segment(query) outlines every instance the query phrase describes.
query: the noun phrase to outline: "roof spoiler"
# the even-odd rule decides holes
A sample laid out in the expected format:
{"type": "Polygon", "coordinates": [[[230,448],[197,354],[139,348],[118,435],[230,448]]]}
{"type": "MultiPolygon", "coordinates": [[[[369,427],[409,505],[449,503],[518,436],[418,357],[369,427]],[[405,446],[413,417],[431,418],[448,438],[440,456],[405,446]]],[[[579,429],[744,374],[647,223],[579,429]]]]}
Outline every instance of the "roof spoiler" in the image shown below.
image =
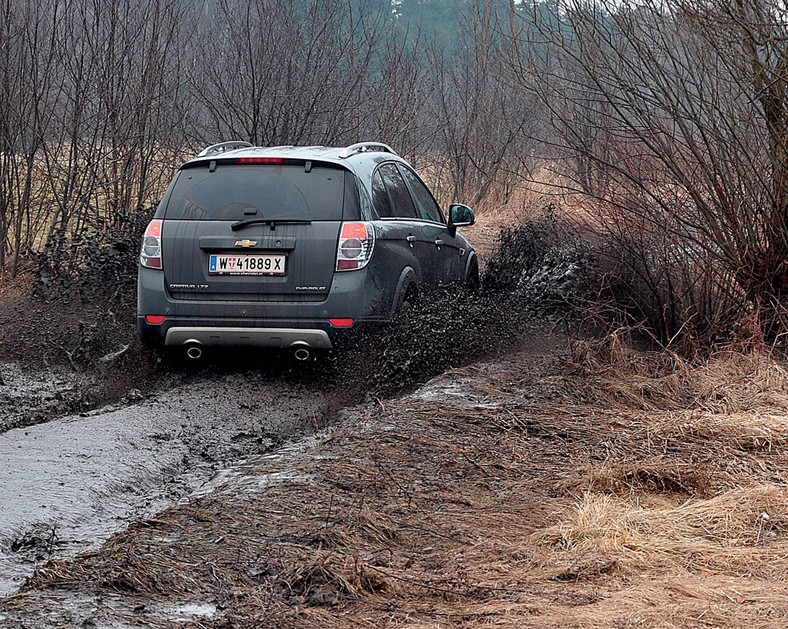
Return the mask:
{"type": "Polygon", "coordinates": [[[387,152],[396,156],[397,154],[392,148],[385,144],[377,142],[361,142],[349,146],[342,150],[339,155],[339,159],[345,159],[355,154],[366,152],[387,152]]]}
{"type": "Polygon", "coordinates": [[[229,141],[212,145],[206,148],[197,155],[197,157],[204,157],[218,153],[222,153],[237,149],[253,147],[252,143],[241,141],[229,141]]]}

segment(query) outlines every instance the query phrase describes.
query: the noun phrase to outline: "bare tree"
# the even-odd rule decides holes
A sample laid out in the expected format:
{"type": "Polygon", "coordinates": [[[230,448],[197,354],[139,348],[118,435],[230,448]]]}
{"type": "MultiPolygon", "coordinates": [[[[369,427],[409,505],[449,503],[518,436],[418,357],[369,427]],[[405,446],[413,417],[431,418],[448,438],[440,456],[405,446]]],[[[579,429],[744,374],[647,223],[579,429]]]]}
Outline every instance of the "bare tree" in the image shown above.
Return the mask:
{"type": "Polygon", "coordinates": [[[203,42],[191,63],[190,76],[191,95],[203,108],[198,119],[202,141],[233,137],[264,145],[311,143],[331,144],[356,136],[363,123],[359,106],[366,92],[366,84],[376,72],[381,72],[379,52],[390,40],[392,29],[391,16],[382,11],[365,11],[361,3],[344,0],[315,1],[296,3],[281,0],[259,3],[242,0],[220,0],[212,13],[202,15],[199,40],[203,42]]]}
{"type": "Polygon", "coordinates": [[[497,34],[494,28],[494,2],[476,5],[475,12],[465,19],[458,34],[456,50],[441,51],[435,62],[436,83],[440,86],[436,96],[434,122],[438,138],[439,152],[443,155],[453,198],[479,204],[493,191],[504,191],[504,198],[514,182],[528,167],[529,154],[533,144],[530,138],[531,127],[536,119],[535,101],[529,94],[517,89],[509,79],[506,66],[495,53],[497,34]]]}
{"type": "Polygon", "coordinates": [[[51,123],[50,96],[56,81],[56,53],[53,34],[61,17],[56,1],[30,4],[6,0],[2,7],[2,33],[0,37],[0,270],[6,270],[7,254],[11,253],[11,275],[17,274],[19,261],[24,249],[31,246],[35,236],[36,215],[33,209],[41,187],[37,170],[36,157],[43,144],[51,123]]]}

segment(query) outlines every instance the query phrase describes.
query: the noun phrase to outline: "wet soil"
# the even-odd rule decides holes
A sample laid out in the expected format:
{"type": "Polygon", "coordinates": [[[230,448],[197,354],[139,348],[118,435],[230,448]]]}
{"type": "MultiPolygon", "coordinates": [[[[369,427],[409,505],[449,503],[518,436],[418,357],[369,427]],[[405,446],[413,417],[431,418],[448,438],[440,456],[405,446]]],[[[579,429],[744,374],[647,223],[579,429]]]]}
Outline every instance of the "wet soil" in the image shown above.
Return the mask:
{"type": "Polygon", "coordinates": [[[262,453],[322,426],[330,397],[320,388],[297,384],[258,370],[220,370],[208,367],[193,375],[190,383],[149,394],[145,399],[139,391],[113,406],[54,419],[45,423],[9,430],[0,436],[2,507],[0,514],[0,593],[11,594],[36,567],[51,557],[70,556],[96,546],[109,536],[139,518],[150,517],[195,491],[225,467],[251,455],[262,453]]]}
{"type": "Polygon", "coordinates": [[[788,620],[788,518],[785,470],[788,460],[788,374],[780,364],[758,362],[758,357],[733,356],[702,367],[683,365],[673,357],[621,352],[620,366],[594,361],[548,329],[533,327],[521,346],[505,357],[448,370],[416,390],[395,399],[381,397],[342,411],[342,418],[304,443],[245,460],[178,504],[111,537],[100,549],[42,565],[20,594],[0,603],[0,621],[13,628],[80,627],[250,628],[255,627],[589,627],[785,627],[788,620]]]}
{"type": "Polygon", "coordinates": [[[0,363],[0,434],[14,427],[32,425],[81,409],[89,397],[89,393],[95,384],[95,379],[86,374],[78,374],[66,367],[28,369],[16,363],[0,363]]]}

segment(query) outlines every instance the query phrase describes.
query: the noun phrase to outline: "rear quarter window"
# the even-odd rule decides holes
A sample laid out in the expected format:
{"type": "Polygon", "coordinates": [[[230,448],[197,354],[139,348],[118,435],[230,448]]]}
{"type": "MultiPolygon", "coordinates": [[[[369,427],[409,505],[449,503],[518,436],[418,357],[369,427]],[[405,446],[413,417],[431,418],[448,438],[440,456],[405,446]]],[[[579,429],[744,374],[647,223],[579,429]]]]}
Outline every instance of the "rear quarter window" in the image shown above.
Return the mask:
{"type": "MultiPolygon", "coordinates": [[[[203,166],[183,168],[178,175],[170,193],[165,218],[176,220],[240,220],[251,217],[285,220],[342,220],[346,190],[354,187],[346,185],[345,178],[353,175],[342,169],[314,166],[308,173],[303,165],[219,164],[212,173],[207,162],[203,166]]],[[[351,212],[358,213],[356,200],[351,212]]]]}

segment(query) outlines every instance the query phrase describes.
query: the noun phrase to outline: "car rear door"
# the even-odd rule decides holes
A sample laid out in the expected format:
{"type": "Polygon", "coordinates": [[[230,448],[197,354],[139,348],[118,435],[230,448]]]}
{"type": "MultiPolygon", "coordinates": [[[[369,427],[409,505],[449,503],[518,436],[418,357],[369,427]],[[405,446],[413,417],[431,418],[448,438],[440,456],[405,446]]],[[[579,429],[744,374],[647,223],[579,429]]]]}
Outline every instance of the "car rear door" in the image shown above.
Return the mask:
{"type": "Polygon", "coordinates": [[[395,162],[386,162],[377,167],[372,179],[373,204],[382,220],[381,238],[389,248],[408,251],[416,260],[421,281],[426,285],[433,286],[441,282],[441,269],[434,237],[418,217],[417,209],[409,190],[395,162]]]}
{"type": "Polygon", "coordinates": [[[328,294],[334,273],[337,241],[343,215],[359,216],[352,174],[331,164],[313,164],[309,162],[247,158],[198,163],[184,168],[180,173],[168,200],[162,233],[163,261],[166,285],[172,297],[187,300],[246,301],[323,301],[328,294]]]}

